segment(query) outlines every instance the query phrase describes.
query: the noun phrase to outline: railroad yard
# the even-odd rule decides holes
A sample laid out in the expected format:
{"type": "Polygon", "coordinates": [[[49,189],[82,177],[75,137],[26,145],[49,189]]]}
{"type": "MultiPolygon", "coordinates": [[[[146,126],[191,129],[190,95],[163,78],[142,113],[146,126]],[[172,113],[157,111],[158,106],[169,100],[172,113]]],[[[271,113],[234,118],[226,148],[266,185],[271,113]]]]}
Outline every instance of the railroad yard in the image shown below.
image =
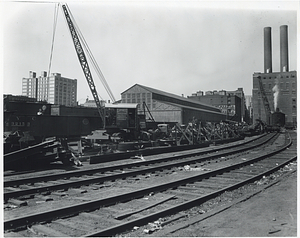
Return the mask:
{"type": "Polygon", "coordinates": [[[127,236],[135,237],[198,236],[296,236],[297,212],[296,206],[297,154],[297,132],[283,129],[281,133],[267,133],[220,145],[212,144],[208,147],[146,155],[137,152],[134,156],[102,161],[98,158],[86,157],[81,161],[83,166],[66,166],[59,162],[53,163],[44,168],[27,171],[4,171],[4,236],[32,237],[127,236]]]}
{"type": "Polygon", "coordinates": [[[226,8],[217,9],[188,4],[182,7],[169,1],[158,5],[134,3],[119,4],[72,3],[73,14],[67,3],[35,1],[13,1],[6,4],[4,58],[10,60],[6,63],[4,80],[7,88],[3,97],[3,237],[240,237],[297,236],[297,81],[296,48],[297,16],[296,5],[289,10],[276,5],[276,14],[269,10],[226,8]],[[65,29],[59,25],[61,10],[73,44],[68,44],[65,29]],[[97,75],[109,98],[105,98],[93,75],[97,75]],[[49,62],[45,60],[45,50],[51,41],[49,62]],[[48,71],[43,70],[39,76],[32,68],[44,68],[49,64],[48,71]],[[113,86],[112,91],[99,65],[103,68],[113,86]],[[261,55],[264,71],[260,73],[261,55]],[[29,75],[24,78],[24,70],[29,70],[29,75]],[[53,23],[52,37],[49,26],[53,23]],[[82,82],[82,72],[87,84],[82,82]],[[273,58],[281,62],[273,64],[273,58]],[[252,89],[249,80],[252,76],[252,89]],[[113,91],[120,96],[115,98],[113,91]]]}

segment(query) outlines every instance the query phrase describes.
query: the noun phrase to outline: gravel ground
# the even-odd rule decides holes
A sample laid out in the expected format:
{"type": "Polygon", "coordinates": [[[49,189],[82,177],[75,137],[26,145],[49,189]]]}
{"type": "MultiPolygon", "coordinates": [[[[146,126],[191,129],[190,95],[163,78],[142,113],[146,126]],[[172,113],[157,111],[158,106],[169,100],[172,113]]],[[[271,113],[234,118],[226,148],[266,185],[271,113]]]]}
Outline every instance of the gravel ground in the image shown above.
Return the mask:
{"type": "Polygon", "coordinates": [[[161,236],[176,237],[251,237],[293,237],[297,236],[297,171],[295,170],[284,176],[276,183],[253,196],[248,198],[234,201],[226,210],[220,209],[221,212],[212,211],[211,214],[206,214],[207,218],[198,222],[190,220],[177,225],[176,224],[152,235],[157,237],[161,236]],[[178,230],[178,228],[185,225],[186,226],[178,230]]]}

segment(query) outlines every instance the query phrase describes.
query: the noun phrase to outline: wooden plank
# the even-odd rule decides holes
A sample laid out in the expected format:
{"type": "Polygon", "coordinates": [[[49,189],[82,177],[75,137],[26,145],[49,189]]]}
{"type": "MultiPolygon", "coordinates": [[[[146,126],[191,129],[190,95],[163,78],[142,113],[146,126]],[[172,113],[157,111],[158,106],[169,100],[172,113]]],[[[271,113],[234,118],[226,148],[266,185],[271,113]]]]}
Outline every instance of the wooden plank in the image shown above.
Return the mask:
{"type": "MultiPolygon", "coordinates": [[[[100,220],[104,218],[100,216],[92,213],[83,212],[78,215],[80,216],[88,219],[95,220],[100,220]]],[[[107,221],[112,224],[119,224],[122,222],[115,220],[106,219],[106,221],[107,221]]]]}
{"type": "Polygon", "coordinates": [[[52,228],[45,225],[33,225],[31,229],[36,232],[39,233],[40,233],[47,236],[54,237],[67,237],[69,236],[59,231],[57,231],[53,229],[52,228]]]}
{"type": "Polygon", "coordinates": [[[147,205],[136,210],[129,212],[122,213],[116,216],[115,215],[115,219],[119,219],[117,220],[123,219],[127,217],[140,212],[147,209],[154,207],[158,205],[174,198],[175,198],[175,195],[170,195],[172,196],[168,196],[153,203],[147,205]]]}
{"type": "Polygon", "coordinates": [[[27,206],[28,205],[27,201],[24,201],[16,199],[9,199],[9,201],[8,202],[17,206],[27,206]]]}
{"type": "Polygon", "coordinates": [[[13,232],[7,232],[9,233],[4,233],[4,237],[24,237],[19,234],[14,232],[13,232]]]}
{"type": "Polygon", "coordinates": [[[51,222],[54,224],[55,224],[65,227],[70,228],[74,230],[78,230],[83,232],[87,232],[92,228],[89,226],[85,226],[81,225],[79,229],[79,227],[75,225],[76,224],[67,220],[61,219],[59,219],[51,222]]]}

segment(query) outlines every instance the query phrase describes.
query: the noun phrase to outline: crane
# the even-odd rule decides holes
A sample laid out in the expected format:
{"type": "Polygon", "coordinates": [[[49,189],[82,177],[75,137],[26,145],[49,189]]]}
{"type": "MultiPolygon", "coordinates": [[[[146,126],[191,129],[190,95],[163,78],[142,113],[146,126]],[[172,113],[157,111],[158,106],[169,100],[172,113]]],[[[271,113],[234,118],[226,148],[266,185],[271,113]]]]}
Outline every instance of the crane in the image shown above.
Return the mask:
{"type": "Polygon", "coordinates": [[[259,86],[262,97],[262,99],[265,111],[267,123],[269,124],[270,123],[269,118],[270,120],[271,111],[268,99],[267,98],[265,91],[263,87],[262,81],[260,76],[256,77],[258,78],[259,86]]]}
{"type": "Polygon", "coordinates": [[[91,92],[95,101],[99,114],[103,122],[104,127],[105,129],[105,114],[104,109],[106,109],[102,105],[97,92],[91,72],[89,66],[83,47],[84,46],[93,65],[106,90],[113,102],[115,102],[115,99],[102,73],[100,69],[90,51],[84,39],[74,21],[74,24],[72,20],[72,15],[66,4],[62,4],[62,8],[71,34],[71,35],[78,58],[84,74],[89,86],[91,92]]]}

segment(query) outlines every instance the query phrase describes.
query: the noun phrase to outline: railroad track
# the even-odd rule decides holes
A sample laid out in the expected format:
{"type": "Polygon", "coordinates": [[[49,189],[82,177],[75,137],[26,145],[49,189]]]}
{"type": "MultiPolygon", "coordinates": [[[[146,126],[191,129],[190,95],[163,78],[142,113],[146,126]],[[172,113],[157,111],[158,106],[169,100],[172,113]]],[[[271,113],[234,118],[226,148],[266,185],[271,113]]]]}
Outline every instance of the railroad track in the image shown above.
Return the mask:
{"type": "Polygon", "coordinates": [[[174,153],[162,155],[153,159],[149,159],[142,161],[127,163],[123,163],[116,165],[110,165],[97,168],[44,175],[24,177],[14,179],[14,177],[9,177],[4,179],[4,199],[7,203],[9,199],[24,196],[32,195],[36,193],[49,193],[50,191],[65,190],[82,186],[94,184],[101,184],[107,181],[114,181],[117,179],[124,179],[128,177],[146,174],[181,166],[191,163],[205,163],[205,161],[219,160],[230,159],[229,155],[232,155],[256,148],[263,145],[271,140],[275,140],[278,134],[269,134],[262,137],[242,143],[234,143],[229,146],[227,145],[219,146],[215,148],[186,151],[174,154],[174,153]]]}
{"type": "MultiPolygon", "coordinates": [[[[295,146],[289,136],[282,133],[279,137],[268,135],[271,146],[266,146],[263,153],[250,153],[228,160],[223,160],[223,163],[214,164],[208,171],[200,170],[201,167],[196,167],[199,160],[185,159],[185,163],[181,162],[175,166],[183,166],[182,170],[172,170],[174,165],[166,167],[173,176],[167,177],[165,173],[161,178],[158,173],[154,176],[160,178],[151,180],[151,187],[136,183],[127,185],[122,181],[111,183],[110,188],[96,193],[88,198],[88,201],[74,203],[61,207],[53,204],[52,208],[36,208],[37,212],[29,212],[24,209],[24,216],[16,215],[21,213],[10,210],[5,213],[4,229],[8,232],[14,230],[22,229],[18,232],[18,236],[40,236],[109,236],[122,233],[124,231],[168,215],[182,211],[214,197],[223,192],[239,187],[246,183],[252,182],[288,163],[296,158],[295,146]],[[142,202],[144,205],[134,209],[128,208],[142,202]],[[128,210],[122,212],[122,204],[128,210]],[[84,217],[85,222],[81,221],[84,217]]],[[[226,151],[226,155],[219,152],[219,158],[231,156],[233,152],[226,151]]],[[[87,199],[84,195],[76,197],[81,200],[87,199]]],[[[180,213],[177,217],[178,219],[184,215],[180,213]]],[[[252,147],[252,152],[256,152],[252,147]]]]}

